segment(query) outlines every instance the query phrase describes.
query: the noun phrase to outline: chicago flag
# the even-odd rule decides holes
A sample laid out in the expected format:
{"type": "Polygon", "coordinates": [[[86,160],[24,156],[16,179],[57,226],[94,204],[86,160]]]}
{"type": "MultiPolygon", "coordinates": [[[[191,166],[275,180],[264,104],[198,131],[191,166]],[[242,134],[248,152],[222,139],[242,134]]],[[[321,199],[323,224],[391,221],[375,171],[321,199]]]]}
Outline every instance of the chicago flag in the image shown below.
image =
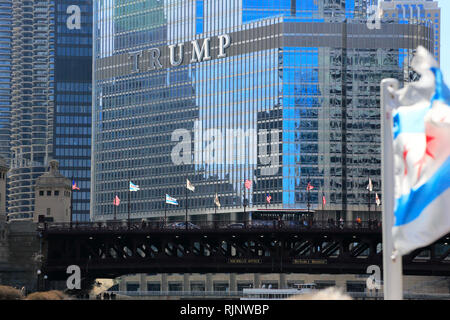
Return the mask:
{"type": "Polygon", "coordinates": [[[412,63],[414,70],[421,75],[420,80],[407,85],[402,89],[396,91],[390,90],[396,100],[396,105],[393,111],[393,135],[395,187],[395,199],[393,236],[394,248],[401,255],[407,254],[413,250],[430,244],[450,232],[450,92],[443,80],[443,75],[432,55],[424,47],[419,47],[412,63]]]}

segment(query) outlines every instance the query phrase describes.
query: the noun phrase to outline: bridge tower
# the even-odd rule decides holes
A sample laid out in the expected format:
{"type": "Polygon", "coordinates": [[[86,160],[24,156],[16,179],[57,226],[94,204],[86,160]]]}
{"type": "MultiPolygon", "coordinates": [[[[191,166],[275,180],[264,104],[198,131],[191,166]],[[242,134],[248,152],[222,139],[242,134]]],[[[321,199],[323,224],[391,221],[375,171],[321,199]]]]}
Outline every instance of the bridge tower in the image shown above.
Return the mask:
{"type": "Polygon", "coordinates": [[[33,221],[38,222],[39,215],[43,215],[47,218],[53,218],[53,222],[70,222],[71,210],[71,181],[59,172],[59,163],[55,160],[51,160],[49,163],[49,171],[40,176],[36,181],[35,192],[35,208],[33,216],[33,221]]]}

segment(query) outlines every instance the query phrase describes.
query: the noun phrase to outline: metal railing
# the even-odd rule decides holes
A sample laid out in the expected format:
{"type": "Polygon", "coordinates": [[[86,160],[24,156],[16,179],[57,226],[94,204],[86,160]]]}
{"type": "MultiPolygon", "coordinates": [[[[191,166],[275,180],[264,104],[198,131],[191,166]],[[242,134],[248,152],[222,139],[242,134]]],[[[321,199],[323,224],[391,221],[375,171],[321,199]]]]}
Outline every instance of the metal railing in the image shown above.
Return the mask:
{"type": "MultiPolygon", "coordinates": [[[[116,296],[141,297],[139,298],[148,297],[190,297],[194,298],[197,297],[212,298],[210,297],[225,298],[230,297],[239,299],[244,297],[243,291],[107,291],[108,294],[114,293],[116,296]]],[[[409,292],[404,292],[403,296],[404,300],[450,300],[450,294],[417,293],[409,292]]],[[[384,296],[382,290],[377,293],[363,292],[346,292],[346,294],[356,300],[384,300],[384,296]]]]}
{"type": "Polygon", "coordinates": [[[145,221],[139,222],[129,221],[123,221],[87,222],[59,223],[41,223],[40,228],[45,230],[66,231],[109,231],[180,231],[187,230],[191,231],[226,230],[331,230],[381,230],[381,222],[377,221],[363,221],[359,222],[349,221],[336,222],[317,220],[263,220],[241,221],[212,221],[195,223],[188,223],[188,227],[182,222],[165,223],[158,221],[145,221]]]}

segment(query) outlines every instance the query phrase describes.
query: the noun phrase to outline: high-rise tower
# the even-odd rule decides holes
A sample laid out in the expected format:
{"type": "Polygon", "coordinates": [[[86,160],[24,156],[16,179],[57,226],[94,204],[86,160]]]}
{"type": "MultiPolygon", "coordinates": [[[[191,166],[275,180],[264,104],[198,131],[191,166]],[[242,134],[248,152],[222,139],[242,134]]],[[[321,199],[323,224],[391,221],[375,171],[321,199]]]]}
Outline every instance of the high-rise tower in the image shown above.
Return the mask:
{"type": "Polygon", "coordinates": [[[433,49],[434,56],[439,63],[440,59],[440,43],[441,31],[440,27],[441,23],[441,10],[438,5],[438,2],[434,0],[386,0],[378,2],[383,12],[383,17],[386,21],[390,20],[402,23],[421,21],[426,21],[432,25],[434,42],[433,49]]]}
{"type": "MultiPolygon", "coordinates": [[[[358,215],[367,212],[368,195],[366,187],[370,176],[375,190],[379,190],[381,170],[379,87],[381,79],[392,77],[402,81],[409,68],[408,61],[419,44],[433,51],[433,28],[420,21],[404,24],[392,21],[374,30],[367,22],[369,0],[290,0],[264,1],[240,0],[98,1],[94,1],[93,153],[93,193],[91,202],[93,219],[113,219],[113,197],[128,199],[129,178],[141,188],[131,196],[131,218],[158,218],[165,215],[165,193],[178,199],[179,206],[168,206],[168,217],[183,217],[186,203],[193,220],[208,219],[217,211],[218,219],[240,219],[246,203],[246,212],[266,209],[266,196],[272,197],[268,209],[300,210],[321,208],[322,193],[327,199],[326,209],[338,213],[358,215]],[[186,177],[195,187],[195,192],[186,191],[186,177]],[[214,201],[216,193],[222,206],[216,211],[214,201]],[[248,188],[243,185],[246,180],[252,181],[248,188]]],[[[127,218],[128,208],[125,200],[117,209],[118,218],[127,218]]]]}
{"type": "Polygon", "coordinates": [[[34,186],[36,179],[45,172],[51,159],[59,160],[61,173],[67,177],[73,176],[81,190],[74,195],[74,220],[89,220],[90,167],[91,67],[92,2],[88,0],[72,1],[65,0],[43,1],[13,0],[12,87],[13,100],[12,105],[11,139],[12,153],[10,179],[9,218],[31,218],[34,210],[34,186]]]}

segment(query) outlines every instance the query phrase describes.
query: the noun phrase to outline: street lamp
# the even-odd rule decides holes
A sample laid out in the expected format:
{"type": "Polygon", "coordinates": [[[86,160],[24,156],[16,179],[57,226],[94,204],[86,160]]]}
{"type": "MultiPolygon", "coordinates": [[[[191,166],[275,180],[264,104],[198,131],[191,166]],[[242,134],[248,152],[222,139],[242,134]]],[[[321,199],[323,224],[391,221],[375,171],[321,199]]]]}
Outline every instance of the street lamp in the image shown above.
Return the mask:
{"type": "Polygon", "coordinates": [[[41,273],[42,273],[40,269],[38,269],[37,272],[37,291],[40,291],[40,277],[41,273]]]}

